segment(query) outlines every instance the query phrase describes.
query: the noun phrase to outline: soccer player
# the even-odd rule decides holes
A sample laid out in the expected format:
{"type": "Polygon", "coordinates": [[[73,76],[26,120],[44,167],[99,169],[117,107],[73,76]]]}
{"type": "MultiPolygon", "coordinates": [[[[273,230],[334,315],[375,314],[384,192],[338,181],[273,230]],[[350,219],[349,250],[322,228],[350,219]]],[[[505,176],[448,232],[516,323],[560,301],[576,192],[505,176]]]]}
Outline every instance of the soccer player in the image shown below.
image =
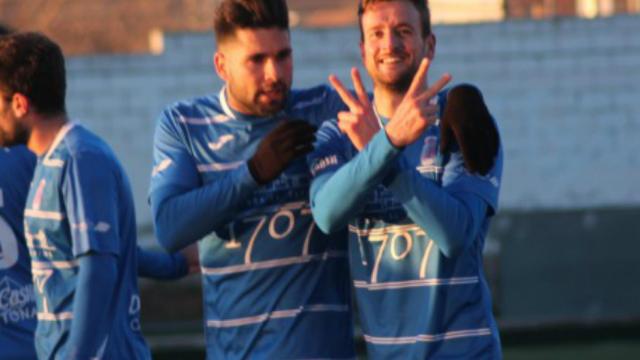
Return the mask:
{"type": "Polygon", "coordinates": [[[496,210],[502,166],[502,154],[497,131],[478,90],[467,85],[437,94],[451,78],[447,73],[429,88],[425,83],[429,63],[435,52],[435,39],[430,27],[429,12],[424,0],[365,0],[359,4],[362,58],[365,66],[374,83],[373,101],[369,99],[356,69],[352,71],[355,94],[349,93],[335,77],[329,78],[349,107],[349,111],[340,113],[337,121],[326,122],[318,132],[316,148],[308,158],[314,178],[311,189],[312,212],[322,231],[331,232],[348,225],[351,274],[369,357],[375,359],[493,359],[501,357],[499,335],[491,309],[491,298],[482,268],[482,250],[490,219],[496,210]],[[446,149],[441,149],[441,131],[448,143],[446,149]],[[481,138],[487,132],[493,140],[481,138]]]}
{"type": "MultiPolygon", "coordinates": [[[[0,148],[0,207],[0,359],[35,359],[36,355],[33,337],[37,322],[36,315],[36,306],[31,276],[31,269],[30,260],[23,234],[23,211],[36,160],[35,156],[23,145],[10,148],[0,148]]],[[[6,99],[0,99],[0,117],[6,110],[6,99]]]]}
{"type": "MultiPolygon", "coordinates": [[[[69,121],[65,108],[66,79],[63,55],[59,47],[45,36],[34,33],[18,33],[0,38],[0,145],[26,144],[38,157],[32,184],[26,202],[24,232],[30,255],[37,309],[36,350],[39,358],[72,359],[101,358],[138,359],[151,358],[140,332],[139,315],[140,304],[136,275],[138,269],[133,201],[127,178],[112,152],[104,142],[80,125],[69,121]]],[[[140,262],[140,273],[153,273],[159,266],[148,257],[140,262]]],[[[186,266],[173,263],[175,271],[184,273],[186,266]]],[[[175,277],[165,269],[157,277],[175,277]]],[[[20,168],[11,166],[11,172],[21,173],[20,168]]],[[[164,266],[172,266],[169,260],[164,266]]]]}
{"type": "MultiPolygon", "coordinates": [[[[9,360],[14,359],[36,359],[34,338],[37,322],[37,312],[31,270],[30,258],[23,234],[23,216],[27,195],[36,164],[36,157],[23,145],[9,148],[0,148],[0,169],[4,169],[0,174],[0,358],[9,360]]],[[[187,275],[198,261],[180,253],[166,254],[138,249],[138,276],[161,280],[177,279],[187,275]]],[[[5,99],[0,99],[5,109],[6,103],[5,99]]]]}
{"type": "Polygon", "coordinates": [[[285,1],[223,0],[216,9],[214,22],[217,46],[214,56],[215,69],[226,84],[218,93],[176,103],[164,111],[157,125],[154,147],[155,165],[151,180],[150,197],[158,240],[172,252],[198,240],[204,292],[207,357],[213,359],[259,358],[354,358],[345,233],[327,237],[315,227],[308,203],[309,172],[303,155],[311,151],[315,128],[324,120],[332,118],[343,105],[338,95],[325,86],[302,90],[290,90],[292,79],[292,60],[287,8],[285,1]]]}

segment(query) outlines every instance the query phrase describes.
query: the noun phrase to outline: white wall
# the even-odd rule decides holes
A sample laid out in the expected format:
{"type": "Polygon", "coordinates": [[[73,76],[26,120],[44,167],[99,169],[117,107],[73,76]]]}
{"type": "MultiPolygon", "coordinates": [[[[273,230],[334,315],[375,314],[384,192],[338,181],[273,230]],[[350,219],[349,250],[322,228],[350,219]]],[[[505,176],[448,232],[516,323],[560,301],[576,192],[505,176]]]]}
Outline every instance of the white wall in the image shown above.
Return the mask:
{"type": "MultiPolygon", "coordinates": [[[[504,209],[570,208],[608,206],[640,206],[640,192],[635,188],[640,182],[640,28],[640,17],[624,16],[590,21],[571,19],[435,27],[438,39],[437,52],[431,79],[448,70],[453,74],[455,82],[472,82],[480,87],[501,128],[506,157],[501,203],[504,209]]],[[[68,106],[71,114],[110,142],[129,173],[135,192],[139,224],[146,227],[151,223],[146,197],[151,164],[152,140],[155,118],[164,106],[176,100],[219,90],[220,83],[210,64],[214,44],[212,35],[180,33],[167,36],[165,52],[159,56],[97,56],[70,58],[68,62],[69,83],[68,106]]],[[[324,82],[331,71],[348,81],[349,68],[360,64],[357,28],[330,30],[294,30],[295,86],[300,87],[324,82]]]]}

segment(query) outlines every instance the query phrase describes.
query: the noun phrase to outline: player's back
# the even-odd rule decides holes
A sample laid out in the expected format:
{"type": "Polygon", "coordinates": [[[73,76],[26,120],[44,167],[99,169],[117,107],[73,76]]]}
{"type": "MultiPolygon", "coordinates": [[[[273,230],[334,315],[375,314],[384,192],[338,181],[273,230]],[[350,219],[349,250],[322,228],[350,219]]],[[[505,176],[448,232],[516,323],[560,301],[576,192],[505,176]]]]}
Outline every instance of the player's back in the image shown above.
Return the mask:
{"type": "Polygon", "coordinates": [[[135,217],[132,193],[125,173],[111,150],[106,143],[80,125],[68,122],[60,131],[47,154],[39,158],[25,213],[26,234],[31,252],[38,306],[37,350],[41,358],[66,358],[69,350],[66,345],[73,316],[73,304],[78,276],[78,257],[91,253],[109,254],[116,257],[117,265],[116,283],[111,304],[105,309],[95,310],[109,313],[106,317],[113,325],[106,339],[102,359],[146,358],[150,356],[140,332],[139,314],[140,306],[137,282],[136,236],[135,217]]]}
{"type": "Polygon", "coordinates": [[[34,155],[24,146],[9,148],[0,148],[0,206],[0,359],[28,359],[35,358],[34,335],[36,324],[36,308],[32,284],[30,260],[23,234],[23,213],[29,187],[32,178],[36,160],[34,155]]]}

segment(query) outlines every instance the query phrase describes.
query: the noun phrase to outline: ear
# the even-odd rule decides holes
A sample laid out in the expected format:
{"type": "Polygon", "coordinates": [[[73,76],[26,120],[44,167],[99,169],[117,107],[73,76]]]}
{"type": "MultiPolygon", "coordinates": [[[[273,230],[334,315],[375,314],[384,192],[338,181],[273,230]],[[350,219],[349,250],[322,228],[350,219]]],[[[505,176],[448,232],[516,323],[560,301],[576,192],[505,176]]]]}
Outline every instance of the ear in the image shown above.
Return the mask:
{"type": "Polygon", "coordinates": [[[224,53],[220,52],[221,51],[216,51],[213,56],[213,61],[215,70],[218,75],[224,82],[228,81],[227,69],[226,64],[226,59],[224,53]]]}
{"type": "Polygon", "coordinates": [[[365,51],[364,42],[362,41],[361,40],[359,44],[361,57],[361,58],[364,65],[365,59],[365,51]]]}
{"type": "Polygon", "coordinates": [[[30,109],[30,102],[28,98],[24,95],[20,93],[14,93],[11,100],[11,108],[14,114],[17,118],[21,118],[28,114],[30,109]]]}
{"type": "Polygon", "coordinates": [[[426,37],[424,41],[425,41],[425,45],[427,49],[426,55],[431,61],[435,57],[436,37],[432,32],[431,34],[426,37]]]}

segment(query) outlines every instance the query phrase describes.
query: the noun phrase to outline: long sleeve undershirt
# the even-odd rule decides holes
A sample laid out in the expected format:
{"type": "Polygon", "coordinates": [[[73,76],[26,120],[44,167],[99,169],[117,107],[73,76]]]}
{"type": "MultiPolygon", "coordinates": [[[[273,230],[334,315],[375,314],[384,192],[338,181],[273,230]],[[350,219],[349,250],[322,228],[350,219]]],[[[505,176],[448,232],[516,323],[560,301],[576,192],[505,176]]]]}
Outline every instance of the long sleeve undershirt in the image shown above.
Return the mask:
{"type": "Polygon", "coordinates": [[[189,268],[186,258],[182,254],[178,253],[169,254],[161,252],[145,250],[137,246],[138,266],[138,276],[148,278],[159,280],[173,280],[181,278],[188,274],[189,268]]]}
{"type": "Polygon", "coordinates": [[[113,254],[88,253],[78,258],[79,265],[78,278],[73,303],[73,316],[69,338],[70,359],[84,359],[97,358],[101,347],[103,347],[111,330],[112,320],[108,318],[109,311],[104,310],[112,305],[112,298],[117,284],[117,259],[113,254]]]}

